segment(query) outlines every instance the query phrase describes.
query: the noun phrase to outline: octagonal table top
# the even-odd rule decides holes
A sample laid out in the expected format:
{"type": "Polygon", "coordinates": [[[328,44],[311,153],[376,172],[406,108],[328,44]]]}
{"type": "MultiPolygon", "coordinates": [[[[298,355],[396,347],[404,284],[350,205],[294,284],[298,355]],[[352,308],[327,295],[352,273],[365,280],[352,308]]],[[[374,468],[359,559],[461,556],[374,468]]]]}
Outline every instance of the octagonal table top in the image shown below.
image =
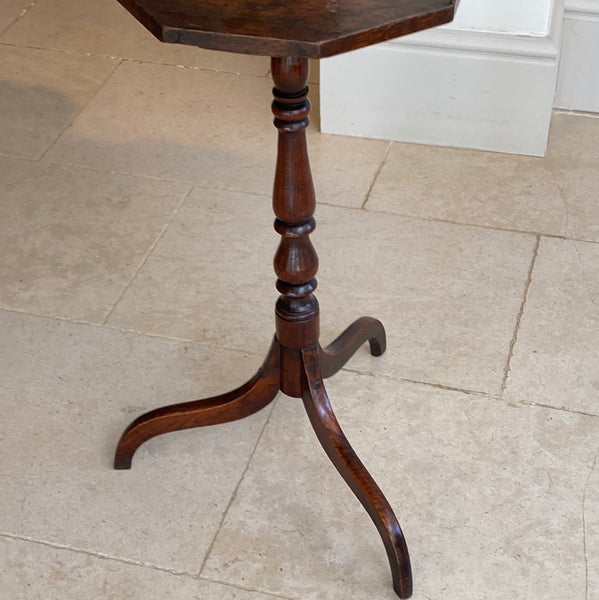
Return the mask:
{"type": "Polygon", "coordinates": [[[204,48],[250,54],[322,58],[359,48],[446,23],[452,20],[459,0],[214,0],[117,0],[161,41],[199,46],[204,48]]]}

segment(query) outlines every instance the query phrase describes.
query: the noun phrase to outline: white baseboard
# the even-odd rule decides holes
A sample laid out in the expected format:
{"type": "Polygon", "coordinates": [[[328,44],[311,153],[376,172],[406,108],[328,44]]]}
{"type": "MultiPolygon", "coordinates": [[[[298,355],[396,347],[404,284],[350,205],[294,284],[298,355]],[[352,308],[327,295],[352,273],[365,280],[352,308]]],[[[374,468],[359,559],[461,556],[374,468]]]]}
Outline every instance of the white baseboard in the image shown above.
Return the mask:
{"type": "Polygon", "coordinates": [[[568,0],[566,4],[564,18],[562,54],[559,73],[556,102],[556,107],[572,110],[595,112],[599,112],[599,0],[568,0]]]}
{"type": "Polygon", "coordinates": [[[558,71],[561,13],[554,18],[554,29],[549,36],[525,36],[441,28],[427,31],[361,50],[321,61],[321,125],[323,132],[429,144],[535,155],[545,155],[558,71]]]}

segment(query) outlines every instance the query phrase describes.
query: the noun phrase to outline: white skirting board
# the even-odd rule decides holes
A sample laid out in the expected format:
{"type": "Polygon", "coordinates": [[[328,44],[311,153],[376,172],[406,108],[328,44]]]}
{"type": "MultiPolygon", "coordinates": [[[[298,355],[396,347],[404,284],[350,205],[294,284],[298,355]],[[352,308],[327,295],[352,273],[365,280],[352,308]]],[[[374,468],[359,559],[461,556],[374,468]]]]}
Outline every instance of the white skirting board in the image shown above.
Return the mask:
{"type": "Polygon", "coordinates": [[[599,112],[599,0],[567,0],[564,17],[562,55],[559,73],[556,103],[556,107],[572,110],[582,111],[599,112]]]}
{"type": "Polygon", "coordinates": [[[545,154],[558,73],[561,15],[554,15],[554,26],[549,36],[526,36],[442,28],[427,31],[361,50],[321,61],[320,70],[321,92],[321,127],[323,132],[419,143],[541,156],[545,154]]]}

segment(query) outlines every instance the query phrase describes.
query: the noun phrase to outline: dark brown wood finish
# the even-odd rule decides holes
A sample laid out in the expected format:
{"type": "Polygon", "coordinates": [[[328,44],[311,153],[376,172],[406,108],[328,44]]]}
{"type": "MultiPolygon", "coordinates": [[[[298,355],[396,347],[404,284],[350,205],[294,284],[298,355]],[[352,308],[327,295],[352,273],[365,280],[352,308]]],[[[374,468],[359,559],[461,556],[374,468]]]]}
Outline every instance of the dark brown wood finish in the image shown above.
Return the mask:
{"type": "Polygon", "coordinates": [[[241,419],[261,410],[275,398],[279,390],[280,354],[280,346],[275,337],[263,365],[253,378],[238,388],[226,394],[210,398],[171,405],[156,409],[142,415],[133,421],[123,433],[117,447],[114,463],[114,469],[130,469],[133,456],[138,447],[153,437],[167,433],[185,429],[220,424],[241,419]]]}
{"type": "Polygon", "coordinates": [[[380,356],[386,351],[386,335],[382,323],[376,319],[369,317],[362,317],[355,322],[323,350],[319,345],[319,351],[322,376],[328,378],[340,370],[357,350],[368,340],[371,353],[374,356],[380,356]]]}
{"type": "Polygon", "coordinates": [[[318,346],[302,349],[302,360],[305,377],[303,388],[303,398],[305,408],[317,437],[330,460],[371,517],[383,541],[391,568],[394,590],[400,598],[409,598],[412,593],[412,583],[411,566],[407,546],[401,528],[389,503],[378,486],[349,443],[336,418],[324,386],[320,365],[318,346]]]}
{"type": "Polygon", "coordinates": [[[271,67],[274,84],[272,110],[275,117],[274,124],[278,131],[278,147],[273,196],[273,208],[276,218],[274,228],[282,237],[274,258],[274,268],[277,278],[276,287],[281,294],[276,304],[276,336],[286,350],[282,359],[284,367],[281,378],[281,391],[294,397],[301,397],[300,349],[317,343],[319,334],[319,310],[318,303],[313,293],[317,284],[315,277],[318,267],[318,259],[309,237],[315,227],[314,212],[316,203],[307,150],[305,130],[309,122],[308,117],[310,106],[307,96],[308,59],[288,58],[271,59],[271,67]]]}
{"type": "Polygon", "coordinates": [[[383,541],[389,559],[395,592],[403,599],[412,594],[410,560],[402,531],[390,505],[348,442],[332,410],[323,380],[339,371],[360,346],[368,340],[372,356],[380,356],[385,350],[385,331],[380,321],[369,317],[360,318],[324,350],[319,344],[319,308],[315,295],[318,258],[309,236],[315,227],[314,212],[316,205],[305,135],[310,107],[308,96],[308,57],[318,58],[354,49],[450,21],[459,0],[304,0],[300,2],[283,2],[279,0],[119,0],[131,13],[161,40],[237,52],[270,55],[274,85],[272,109],[278,136],[278,148],[273,196],[274,226],[281,238],[273,260],[279,295],[275,310],[276,335],[263,365],[251,380],[231,392],[211,398],[167,406],[147,412],[131,423],[116,446],[115,469],[129,469],[136,449],[153,436],[189,428],[220,424],[245,417],[267,406],[280,391],[294,398],[302,398],[312,426],[327,455],[371,517],[383,541]]]}
{"type": "Polygon", "coordinates": [[[277,0],[118,0],[121,4],[161,41],[199,46],[224,51],[282,57],[291,56],[322,58],[345,52],[446,23],[452,21],[458,0],[304,0],[292,2],[277,0]]]}

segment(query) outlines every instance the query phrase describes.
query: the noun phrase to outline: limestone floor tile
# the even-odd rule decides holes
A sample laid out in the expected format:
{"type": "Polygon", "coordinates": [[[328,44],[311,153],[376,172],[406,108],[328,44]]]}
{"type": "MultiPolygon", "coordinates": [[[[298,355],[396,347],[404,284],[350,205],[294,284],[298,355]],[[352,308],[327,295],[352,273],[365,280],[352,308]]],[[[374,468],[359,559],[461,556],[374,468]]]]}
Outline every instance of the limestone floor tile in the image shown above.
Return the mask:
{"type": "Polygon", "coordinates": [[[589,116],[558,113],[554,113],[551,123],[550,140],[547,156],[552,160],[565,159],[575,159],[582,162],[591,161],[599,161],[599,145],[597,141],[599,137],[599,118],[595,116],[589,116]]]}
{"type": "Polygon", "coordinates": [[[2,576],[0,580],[0,597],[13,600],[80,600],[84,598],[96,599],[159,600],[174,598],[181,600],[267,600],[272,597],[205,581],[194,577],[179,575],[63,549],[54,548],[32,542],[0,537],[0,563],[2,567],[2,576]]]}
{"type": "Polygon", "coordinates": [[[197,187],[189,197],[107,321],[109,326],[186,339],[200,340],[212,344],[251,350],[266,350],[274,332],[274,306],[277,296],[272,260],[280,238],[272,227],[273,218],[270,198],[266,197],[197,187]]]}
{"type": "Polygon", "coordinates": [[[370,210],[469,224],[559,235],[565,235],[568,210],[556,181],[553,178],[550,161],[536,158],[405,144],[394,144],[374,186],[366,206],[370,210]]]}
{"type": "Polygon", "coordinates": [[[596,191],[599,184],[599,153],[597,141],[599,137],[599,119],[595,117],[555,113],[552,122],[548,155],[555,180],[562,194],[567,211],[566,237],[595,242],[599,242],[599,205],[596,200],[596,191]]]}
{"type": "MultiPolygon", "coordinates": [[[[363,348],[348,366],[357,369],[462,388],[499,393],[534,244],[532,236],[435,223],[321,205],[317,212],[317,229],[313,236],[321,264],[317,294],[321,305],[322,343],[328,343],[356,318],[366,313],[381,319],[387,328],[389,350],[383,357],[373,358],[363,348]]],[[[271,261],[279,239],[272,229],[269,198],[199,189],[188,199],[107,321],[110,326],[251,350],[266,350],[274,325],[275,279],[271,261]]]]}
{"type": "Polygon", "coordinates": [[[499,392],[535,242],[532,236],[337,208],[321,207],[318,213],[314,242],[321,255],[318,296],[320,300],[322,343],[330,341],[355,318],[364,314],[379,318],[387,328],[388,350],[382,357],[373,358],[364,347],[347,366],[363,371],[494,394],[499,392]]]}
{"type": "Polygon", "coordinates": [[[22,13],[32,4],[31,0],[3,0],[2,4],[0,7],[0,34],[8,27],[17,20],[22,13]]]}
{"type": "Polygon", "coordinates": [[[599,159],[591,160],[586,160],[578,158],[552,158],[554,178],[560,189],[567,209],[566,237],[586,241],[599,242],[599,204],[597,200],[597,190],[599,186],[599,159]]]}
{"type": "MultiPolygon", "coordinates": [[[[270,195],[274,175],[277,137],[270,108],[272,82],[267,78],[182,69],[171,66],[127,62],[121,65],[91,103],[47,155],[50,160],[113,170],[195,182],[210,186],[270,195]]],[[[312,131],[309,137],[315,183],[319,199],[328,203],[361,206],[387,149],[387,142],[344,138],[339,140],[312,131]]]]}
{"type": "Polygon", "coordinates": [[[189,185],[42,163],[23,159],[0,157],[0,195],[2,199],[0,206],[0,306],[16,310],[91,322],[101,322],[116,302],[189,189],[189,185]]]}
{"type": "Polygon", "coordinates": [[[599,245],[573,241],[542,238],[536,262],[507,382],[506,397],[516,401],[532,402],[599,415],[599,245]]]}
{"type": "Polygon", "coordinates": [[[339,206],[359,208],[363,205],[380,166],[390,145],[385,141],[344,136],[325,135],[318,132],[315,126],[311,126],[308,132],[308,145],[317,200],[322,203],[339,206]]]}
{"type": "Polygon", "coordinates": [[[185,401],[231,389],[249,378],[256,369],[254,358],[197,345],[137,336],[107,329],[50,320],[0,311],[2,389],[0,403],[5,424],[0,435],[0,532],[21,537],[151,565],[178,572],[197,573],[268,414],[268,409],[240,422],[157,437],[145,443],[135,455],[131,471],[112,470],[113,449],[125,426],[142,412],[169,403],[185,401]]]}
{"type": "Polygon", "coordinates": [[[36,158],[43,153],[94,95],[116,67],[117,62],[108,58],[74,55],[50,51],[0,45],[0,71],[2,75],[0,82],[0,153],[36,158]]]}
{"type": "MultiPolygon", "coordinates": [[[[327,382],[328,391],[348,438],[395,508],[410,547],[415,583],[414,599],[491,600],[509,598],[561,599],[584,600],[599,595],[599,589],[589,576],[586,594],[584,526],[596,522],[599,506],[591,501],[588,482],[599,446],[598,418],[527,406],[510,406],[495,400],[386,379],[343,372],[327,382]],[[588,495],[584,513],[582,499],[586,486],[588,495]]],[[[394,598],[384,549],[373,524],[327,460],[310,428],[300,401],[281,398],[276,406],[237,495],[225,519],[202,574],[206,577],[305,600],[394,598]]]]}
{"type": "Polygon", "coordinates": [[[599,480],[598,457],[596,455],[592,470],[589,474],[583,498],[583,502],[585,513],[585,545],[587,562],[588,582],[588,588],[590,591],[587,597],[592,598],[592,592],[596,594],[599,589],[599,513],[596,509],[599,504],[599,480]]]}
{"type": "Polygon", "coordinates": [[[205,50],[183,45],[161,43],[151,34],[115,0],[77,0],[38,0],[33,8],[1,37],[0,41],[22,46],[26,45],[100,55],[195,67],[207,69],[249,73],[264,76],[269,72],[269,57],[256,57],[205,50]]]}

